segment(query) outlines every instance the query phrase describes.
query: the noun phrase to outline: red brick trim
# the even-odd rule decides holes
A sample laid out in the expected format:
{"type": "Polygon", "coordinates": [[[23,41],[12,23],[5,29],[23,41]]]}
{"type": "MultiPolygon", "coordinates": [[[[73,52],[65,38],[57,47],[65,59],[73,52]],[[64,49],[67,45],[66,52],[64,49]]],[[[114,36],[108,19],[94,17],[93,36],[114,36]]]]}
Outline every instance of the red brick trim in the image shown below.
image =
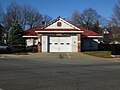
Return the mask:
{"type": "Polygon", "coordinates": [[[42,35],[40,34],[38,34],[38,53],[42,52],[42,35]],[[39,42],[39,40],[40,40],[40,41],[39,42]]]}
{"type": "Polygon", "coordinates": [[[81,52],[81,34],[78,34],[78,52],[81,52]]]}

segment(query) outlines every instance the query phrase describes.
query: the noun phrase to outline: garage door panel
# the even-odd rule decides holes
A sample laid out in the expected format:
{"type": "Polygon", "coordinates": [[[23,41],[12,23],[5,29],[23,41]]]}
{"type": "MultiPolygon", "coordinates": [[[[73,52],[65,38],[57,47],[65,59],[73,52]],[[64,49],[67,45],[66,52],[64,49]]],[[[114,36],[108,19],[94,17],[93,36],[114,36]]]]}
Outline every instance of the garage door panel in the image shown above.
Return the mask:
{"type": "Polygon", "coordinates": [[[71,37],[60,37],[60,52],[70,52],[71,51],[71,47],[70,42],[71,44],[71,37]],[[69,44],[68,45],[68,43],[69,43],[69,44]]]}
{"type": "Polygon", "coordinates": [[[50,49],[50,52],[58,52],[59,50],[58,49],[59,47],[58,42],[58,40],[59,42],[58,37],[50,37],[50,47],[49,45],[50,49]]]}
{"type": "Polygon", "coordinates": [[[71,37],[50,37],[50,43],[51,43],[49,47],[50,47],[50,52],[71,52],[71,37]]]}

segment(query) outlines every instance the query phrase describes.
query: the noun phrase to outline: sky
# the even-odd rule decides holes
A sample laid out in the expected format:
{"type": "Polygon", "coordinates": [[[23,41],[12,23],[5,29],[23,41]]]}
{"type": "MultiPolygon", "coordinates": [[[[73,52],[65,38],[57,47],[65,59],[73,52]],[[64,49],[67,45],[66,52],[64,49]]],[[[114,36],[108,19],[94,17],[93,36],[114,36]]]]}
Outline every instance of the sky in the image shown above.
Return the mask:
{"type": "Polygon", "coordinates": [[[75,12],[76,10],[82,12],[87,8],[92,8],[96,10],[98,14],[99,14],[108,19],[110,18],[113,12],[113,8],[115,4],[116,4],[118,0],[0,0],[0,4],[1,4],[3,9],[5,10],[5,9],[10,2],[15,1],[20,4],[22,5],[26,4],[30,5],[35,8],[37,8],[40,13],[49,15],[50,16],[53,18],[55,18],[59,16],[61,16],[63,18],[70,18],[74,10],[75,12]]]}

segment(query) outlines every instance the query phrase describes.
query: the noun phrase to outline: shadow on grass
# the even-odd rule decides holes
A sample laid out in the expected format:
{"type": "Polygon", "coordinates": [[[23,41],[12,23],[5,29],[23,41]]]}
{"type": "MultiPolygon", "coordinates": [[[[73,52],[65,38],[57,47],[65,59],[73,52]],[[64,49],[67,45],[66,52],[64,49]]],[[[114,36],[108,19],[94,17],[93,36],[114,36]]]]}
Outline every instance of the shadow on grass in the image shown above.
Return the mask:
{"type": "Polygon", "coordinates": [[[112,58],[111,53],[111,51],[85,51],[82,53],[89,55],[98,57],[107,58],[112,58]]]}

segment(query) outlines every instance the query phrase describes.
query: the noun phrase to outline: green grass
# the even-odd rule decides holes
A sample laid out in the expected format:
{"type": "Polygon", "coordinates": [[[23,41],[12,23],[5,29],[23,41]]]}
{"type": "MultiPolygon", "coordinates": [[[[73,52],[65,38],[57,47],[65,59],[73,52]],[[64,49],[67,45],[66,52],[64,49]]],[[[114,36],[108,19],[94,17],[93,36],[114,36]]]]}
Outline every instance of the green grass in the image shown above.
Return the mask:
{"type": "Polygon", "coordinates": [[[112,58],[111,55],[111,51],[84,51],[86,52],[82,52],[85,54],[98,57],[107,58],[112,58]]]}

